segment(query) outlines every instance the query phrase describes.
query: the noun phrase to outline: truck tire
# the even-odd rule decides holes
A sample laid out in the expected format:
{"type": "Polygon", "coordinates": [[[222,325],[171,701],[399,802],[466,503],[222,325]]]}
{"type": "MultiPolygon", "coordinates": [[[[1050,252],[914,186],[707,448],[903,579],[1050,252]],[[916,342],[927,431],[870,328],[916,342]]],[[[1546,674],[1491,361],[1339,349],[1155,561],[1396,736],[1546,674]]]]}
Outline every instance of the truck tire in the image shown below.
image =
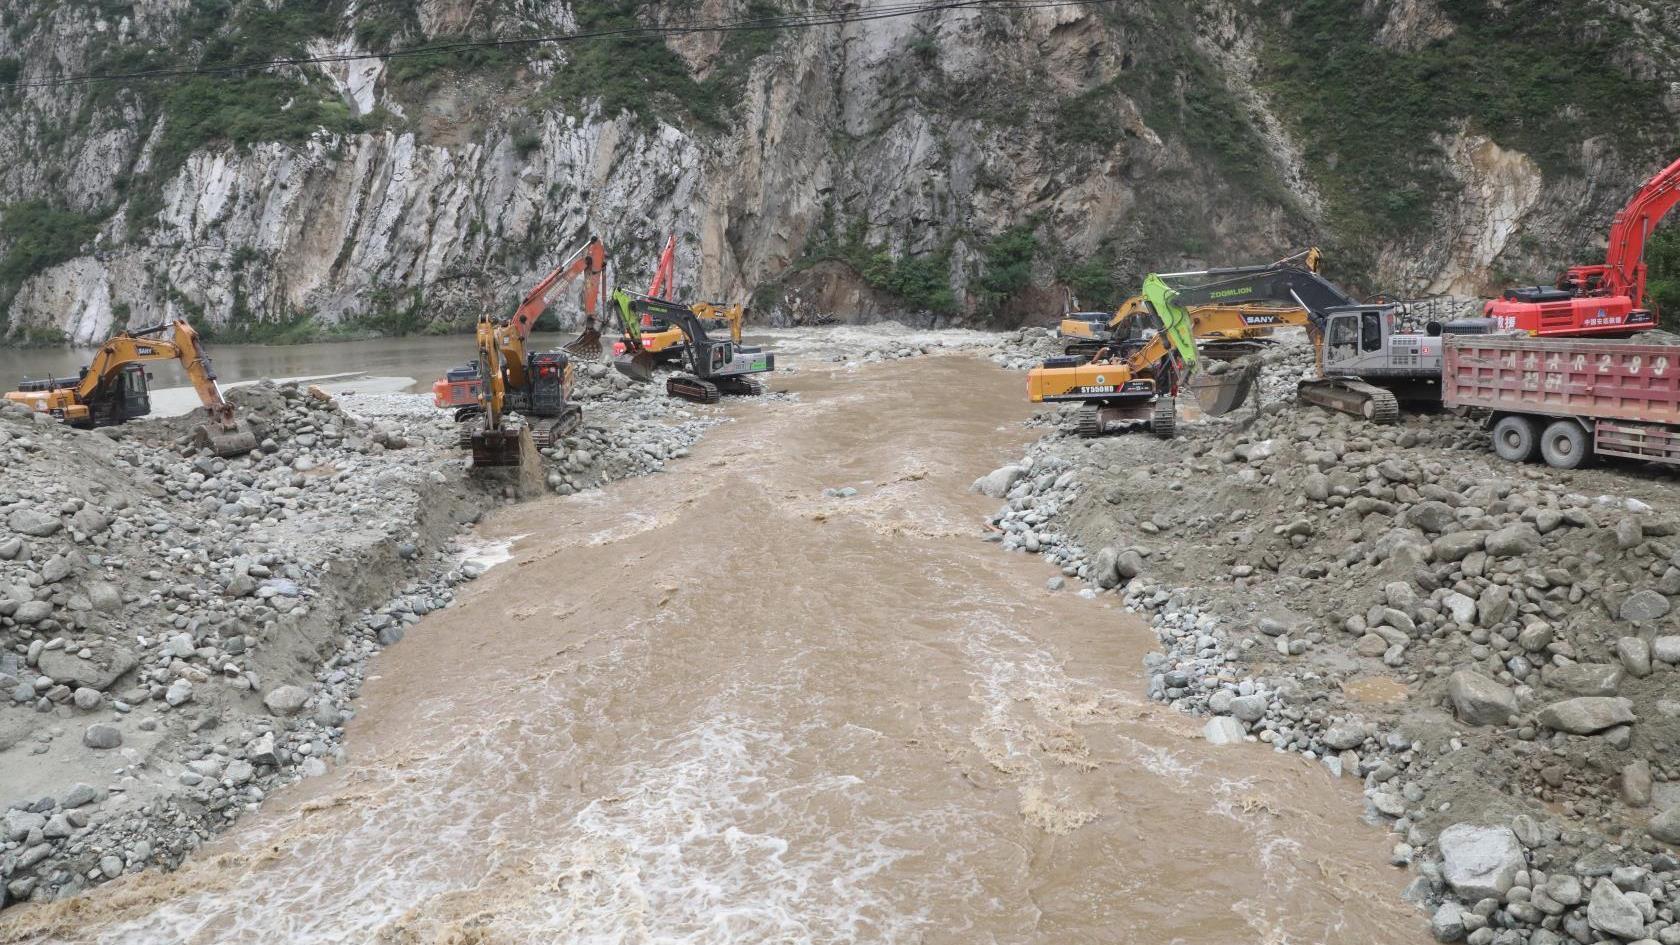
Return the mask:
{"type": "Polygon", "coordinates": [[[1532,462],[1539,454],[1541,436],[1538,423],[1531,417],[1518,414],[1507,414],[1497,421],[1490,432],[1494,453],[1504,460],[1521,463],[1532,462]]]}
{"type": "Polygon", "coordinates": [[[1547,425],[1540,437],[1541,454],[1548,465],[1562,469],[1576,469],[1584,465],[1592,455],[1591,441],[1586,431],[1577,421],[1562,418],[1547,425]]]}

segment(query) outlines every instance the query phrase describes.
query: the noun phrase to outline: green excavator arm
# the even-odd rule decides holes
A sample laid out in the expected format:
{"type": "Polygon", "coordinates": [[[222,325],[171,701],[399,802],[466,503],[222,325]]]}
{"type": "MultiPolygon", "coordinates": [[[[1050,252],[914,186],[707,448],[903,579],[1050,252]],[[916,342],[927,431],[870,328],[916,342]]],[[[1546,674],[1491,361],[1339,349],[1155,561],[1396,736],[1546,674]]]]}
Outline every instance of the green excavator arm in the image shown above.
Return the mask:
{"type": "Polygon", "coordinates": [[[1151,274],[1145,279],[1141,294],[1149,301],[1157,316],[1162,322],[1164,331],[1187,368],[1193,369],[1198,359],[1198,351],[1195,343],[1192,319],[1187,311],[1175,302],[1178,292],[1166,283],[1159,275],[1151,274]]]}

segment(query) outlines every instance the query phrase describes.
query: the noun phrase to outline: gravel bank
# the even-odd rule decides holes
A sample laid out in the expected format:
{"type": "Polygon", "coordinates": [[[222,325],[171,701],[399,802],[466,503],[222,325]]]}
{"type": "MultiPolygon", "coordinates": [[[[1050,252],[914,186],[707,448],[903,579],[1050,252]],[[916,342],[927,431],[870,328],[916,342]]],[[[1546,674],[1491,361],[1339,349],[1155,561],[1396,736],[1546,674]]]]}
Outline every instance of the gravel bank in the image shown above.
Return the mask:
{"type": "MultiPolygon", "coordinates": [[[[1417,871],[1407,895],[1428,911],[1438,940],[1476,943],[1680,942],[1674,907],[1680,892],[1680,639],[1680,492],[1670,471],[1636,465],[1571,472],[1505,464],[1487,452],[1480,423],[1438,412],[1383,429],[1293,401],[1292,390],[1311,358],[1298,343],[1267,354],[1261,409],[1181,424],[1182,436],[1170,444],[1141,433],[1088,441],[1070,435],[1065,414],[1045,411],[1046,435],[1023,460],[975,483],[1006,502],[991,522],[993,541],[1048,557],[1089,593],[1114,593],[1151,622],[1163,647],[1148,660],[1150,697],[1206,718],[1210,742],[1255,741],[1322,759],[1329,775],[1362,779],[1370,816],[1395,832],[1394,864],[1417,871]]],[[[1028,356],[1045,346],[1043,333],[1027,333],[1028,356]]]]}

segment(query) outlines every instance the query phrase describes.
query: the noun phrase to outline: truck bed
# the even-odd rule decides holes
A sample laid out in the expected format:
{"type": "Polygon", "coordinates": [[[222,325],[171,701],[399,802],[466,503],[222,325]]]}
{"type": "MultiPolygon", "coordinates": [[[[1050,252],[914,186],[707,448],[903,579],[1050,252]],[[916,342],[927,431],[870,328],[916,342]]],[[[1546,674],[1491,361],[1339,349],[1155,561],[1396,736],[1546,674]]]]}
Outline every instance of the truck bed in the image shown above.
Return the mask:
{"type": "Polygon", "coordinates": [[[1469,407],[1548,416],[1670,424],[1680,423],[1680,347],[1584,338],[1544,339],[1521,335],[1454,335],[1446,337],[1441,394],[1447,407],[1469,407]]]}

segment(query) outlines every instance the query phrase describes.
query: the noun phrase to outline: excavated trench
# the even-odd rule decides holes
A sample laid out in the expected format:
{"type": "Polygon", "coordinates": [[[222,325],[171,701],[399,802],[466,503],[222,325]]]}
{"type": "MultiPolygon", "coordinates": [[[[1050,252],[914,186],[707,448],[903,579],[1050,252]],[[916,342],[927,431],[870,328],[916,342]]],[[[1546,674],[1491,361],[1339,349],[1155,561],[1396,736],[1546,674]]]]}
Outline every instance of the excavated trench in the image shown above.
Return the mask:
{"type": "Polygon", "coordinates": [[[132,875],[70,901],[6,912],[0,942],[977,942],[1424,942],[1423,921],[1396,896],[1407,877],[1387,866],[1383,832],[1359,822],[1357,793],[1298,756],[1202,743],[1193,722],[1144,700],[1140,661],[1152,636],[1111,601],[1045,591],[1047,565],[976,539],[992,501],[967,492],[969,481],[1019,453],[1029,436],[1020,378],[966,357],[940,357],[795,374],[792,398],[731,405],[733,417],[666,473],[500,511],[481,528],[484,539],[515,538],[510,559],[380,657],[348,736],[349,762],[290,790],[173,873],[132,875]]]}

